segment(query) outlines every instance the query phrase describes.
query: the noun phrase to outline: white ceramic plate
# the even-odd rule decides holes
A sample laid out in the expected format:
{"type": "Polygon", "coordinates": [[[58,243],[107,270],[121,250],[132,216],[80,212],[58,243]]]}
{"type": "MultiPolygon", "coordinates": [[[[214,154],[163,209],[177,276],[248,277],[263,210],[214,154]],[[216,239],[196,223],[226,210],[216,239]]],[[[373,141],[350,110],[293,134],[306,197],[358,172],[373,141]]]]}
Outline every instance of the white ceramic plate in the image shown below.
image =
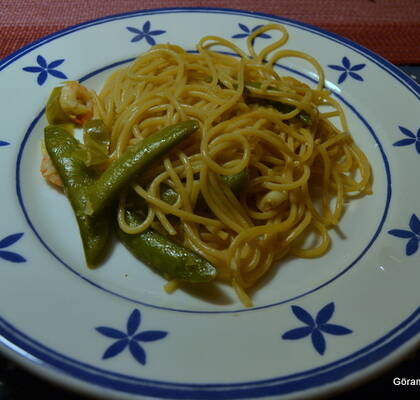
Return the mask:
{"type": "MultiPolygon", "coordinates": [[[[221,9],[167,9],[131,13],[104,18],[73,27],[39,40],[10,56],[0,64],[1,154],[0,181],[2,185],[0,243],[0,328],[2,351],[33,371],[62,384],[99,397],[116,398],[210,398],[309,397],[344,388],[378,372],[412,350],[419,343],[420,265],[420,198],[416,179],[420,158],[419,87],[397,69],[368,50],[335,35],[301,23],[267,15],[221,9]],[[333,248],[321,259],[288,261],[253,296],[255,308],[244,309],[231,291],[224,288],[203,295],[181,291],[167,296],[162,289],[163,279],[133,259],[122,246],[116,246],[106,265],[92,272],[85,267],[75,220],[66,198],[45,184],[39,173],[40,145],[45,123],[44,106],[51,89],[67,79],[76,79],[97,90],[110,70],[124,64],[156,43],[171,42],[192,50],[200,37],[213,33],[232,40],[243,48],[248,34],[259,25],[273,22],[285,24],[291,36],[287,48],[301,50],[315,56],[325,69],[328,86],[345,108],[354,138],[368,156],[374,171],[374,194],[350,204],[340,225],[342,234],[333,234],[333,248]]],[[[310,67],[299,60],[289,59],[278,70],[312,84],[317,79],[310,67]]],[[[260,36],[255,42],[260,48],[274,39],[260,36]]]]}

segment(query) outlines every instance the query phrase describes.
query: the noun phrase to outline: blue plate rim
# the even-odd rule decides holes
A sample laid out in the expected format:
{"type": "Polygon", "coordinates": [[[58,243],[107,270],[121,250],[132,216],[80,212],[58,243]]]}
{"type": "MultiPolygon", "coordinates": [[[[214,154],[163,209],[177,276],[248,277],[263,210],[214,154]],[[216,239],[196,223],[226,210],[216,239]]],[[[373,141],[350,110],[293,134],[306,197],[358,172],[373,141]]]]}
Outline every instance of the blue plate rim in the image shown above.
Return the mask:
{"type": "Polygon", "coordinates": [[[161,398],[174,399],[185,399],[189,398],[200,399],[229,399],[252,398],[286,394],[319,387],[336,382],[351,374],[358,372],[381,360],[415,337],[420,331],[420,306],[397,326],[382,337],[365,346],[361,349],[343,358],[322,366],[296,373],[264,380],[232,383],[210,383],[204,384],[161,381],[130,376],[95,367],[59,353],[20,332],[12,325],[0,317],[0,343],[18,355],[36,363],[43,368],[58,375],[67,375],[74,378],[80,379],[89,384],[99,385],[112,390],[161,398]]]}

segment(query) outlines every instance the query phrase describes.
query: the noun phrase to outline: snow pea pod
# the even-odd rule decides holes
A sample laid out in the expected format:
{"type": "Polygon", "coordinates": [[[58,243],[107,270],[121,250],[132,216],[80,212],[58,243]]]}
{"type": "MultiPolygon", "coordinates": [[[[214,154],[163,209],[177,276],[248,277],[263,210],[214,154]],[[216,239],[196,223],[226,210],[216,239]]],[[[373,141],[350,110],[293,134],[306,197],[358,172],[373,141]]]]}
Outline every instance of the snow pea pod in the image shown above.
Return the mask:
{"type": "MultiPolygon", "coordinates": [[[[179,244],[174,242],[165,236],[150,228],[143,232],[136,234],[128,234],[123,231],[117,226],[117,235],[122,244],[138,259],[158,272],[168,278],[194,283],[208,282],[214,280],[216,273],[216,268],[203,257],[179,244]]],[[[127,208],[125,211],[125,217],[128,224],[135,226],[141,224],[143,217],[135,210],[127,208]]]]}
{"type": "Polygon", "coordinates": [[[247,184],[249,179],[249,175],[247,167],[236,174],[232,175],[222,175],[221,178],[226,185],[228,185],[234,194],[237,195],[244,189],[247,184]]]}
{"type": "Polygon", "coordinates": [[[60,99],[62,87],[57,87],[52,90],[46,106],[46,116],[49,124],[54,125],[59,124],[68,123],[72,122],[70,118],[63,110],[60,103],[60,99]]]}
{"type": "MultiPolygon", "coordinates": [[[[243,169],[243,170],[236,174],[227,176],[221,175],[220,177],[225,184],[228,185],[234,194],[237,195],[243,190],[247,183],[249,178],[247,169],[243,169]]],[[[172,205],[175,204],[178,198],[178,193],[170,186],[164,183],[161,186],[160,198],[167,203],[172,205]]]]}
{"type": "Polygon", "coordinates": [[[84,124],[83,129],[83,145],[80,146],[80,150],[77,155],[80,159],[81,158],[88,167],[93,166],[98,166],[103,165],[109,162],[109,157],[108,157],[110,142],[110,132],[101,119],[92,119],[84,124]]]}
{"type": "MultiPolygon", "coordinates": [[[[274,108],[282,113],[288,113],[295,110],[295,107],[291,105],[277,101],[277,100],[268,99],[256,96],[249,95],[248,97],[253,99],[253,102],[257,103],[264,106],[270,106],[274,108]]],[[[310,115],[305,111],[300,111],[295,118],[296,118],[308,126],[312,125],[312,119],[310,115]]]]}
{"type": "Polygon", "coordinates": [[[99,213],[93,217],[84,214],[87,199],[85,192],[86,188],[94,182],[94,177],[83,161],[77,158],[75,154],[79,148],[80,143],[62,127],[50,125],[45,128],[44,136],[45,146],[48,153],[63,183],[65,192],[75,213],[83,245],[87,265],[92,269],[101,263],[108,253],[112,236],[112,225],[108,217],[105,212],[99,213]]]}
{"type": "Polygon", "coordinates": [[[130,148],[119,158],[112,163],[88,190],[88,201],[84,212],[88,215],[93,215],[104,209],[133,178],[137,174],[145,170],[150,164],[154,162],[165,154],[181,141],[193,133],[199,126],[198,122],[193,120],[188,120],[165,128],[151,135],[138,144],[130,148]]]}
{"type": "MultiPolygon", "coordinates": [[[[270,98],[266,98],[262,95],[258,95],[253,93],[250,89],[261,89],[261,82],[245,81],[245,92],[248,97],[258,103],[262,105],[271,106],[279,111],[283,113],[288,113],[295,110],[295,106],[278,101],[270,98]]],[[[296,118],[305,124],[310,126],[313,122],[311,117],[306,111],[302,110],[297,114],[296,118]]],[[[270,86],[266,89],[276,91],[277,89],[270,86]]]]}

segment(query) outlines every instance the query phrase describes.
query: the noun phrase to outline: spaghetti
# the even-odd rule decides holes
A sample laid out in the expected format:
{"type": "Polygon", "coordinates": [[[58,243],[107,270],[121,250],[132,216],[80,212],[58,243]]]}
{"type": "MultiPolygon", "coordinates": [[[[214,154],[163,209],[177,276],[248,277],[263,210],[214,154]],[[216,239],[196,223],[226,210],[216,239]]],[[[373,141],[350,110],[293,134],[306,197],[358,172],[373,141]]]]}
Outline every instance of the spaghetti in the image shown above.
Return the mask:
{"type": "Polygon", "coordinates": [[[316,59],[301,52],[281,48],[288,41],[288,33],[283,26],[270,24],[256,30],[247,39],[248,54],[223,38],[208,35],[199,41],[196,53],[189,53],[175,45],[156,45],[128,66],[113,72],[94,101],[99,115],[112,131],[111,141],[112,157],[118,159],[125,150],[161,128],[188,119],[198,119],[201,129],[130,185],[147,203],[150,209],[143,223],[134,228],[125,221],[126,193],[120,196],[118,222],[121,229],[128,233],[137,233],[153,226],[206,258],[217,267],[217,278],[232,285],[244,305],[249,306],[253,303],[246,291],[259,281],[275,263],[288,255],[307,258],[318,257],[328,252],[330,241],[328,230],[337,225],[343,215],[345,201],[353,196],[369,194],[371,190],[371,170],[368,160],[352,139],[342,107],[324,87],[324,73],[316,59]],[[318,84],[313,89],[291,77],[280,76],[275,69],[276,62],[286,57],[298,57],[310,63],[318,74],[318,84]],[[257,36],[269,30],[278,30],[281,38],[257,53],[252,43],[257,36]],[[236,194],[223,180],[222,176],[233,176],[245,170],[247,177],[246,187],[236,194]],[[162,199],[162,188],[165,184],[177,193],[176,203],[171,204],[162,199]],[[317,240],[309,248],[305,241],[309,234],[316,234],[317,240]],[[235,55],[212,51],[213,46],[222,46],[235,55]]]}

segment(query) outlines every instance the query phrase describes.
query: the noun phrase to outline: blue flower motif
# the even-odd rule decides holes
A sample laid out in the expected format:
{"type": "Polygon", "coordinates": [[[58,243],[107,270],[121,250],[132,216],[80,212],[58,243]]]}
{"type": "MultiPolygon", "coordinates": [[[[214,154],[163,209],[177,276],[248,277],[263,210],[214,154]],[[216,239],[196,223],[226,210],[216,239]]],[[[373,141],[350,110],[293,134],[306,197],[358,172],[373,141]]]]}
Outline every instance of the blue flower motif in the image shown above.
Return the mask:
{"type": "Polygon", "coordinates": [[[160,35],[166,32],[165,30],[158,30],[150,31],[151,25],[150,21],[146,21],[143,25],[141,30],[134,27],[126,27],[127,30],[131,32],[136,34],[131,40],[131,42],[136,42],[141,41],[144,37],[148,43],[152,46],[156,44],[156,40],[152,37],[155,36],[160,35]]]}
{"type": "Polygon", "coordinates": [[[144,331],[137,333],[141,322],[141,312],[135,308],[128,319],[126,327],[126,332],[110,327],[103,326],[94,328],[100,333],[105,336],[116,340],[112,345],[107,348],[102,357],[102,359],[107,359],[116,356],[128,347],[131,354],[138,362],[144,365],[146,364],[146,354],[142,346],[137,342],[150,342],[162,339],[167,336],[168,332],[154,330],[144,331]]]}
{"type": "MultiPolygon", "coordinates": [[[[264,25],[258,25],[251,29],[250,29],[245,25],[241,23],[238,23],[239,28],[244,32],[240,33],[239,33],[232,36],[232,38],[238,39],[247,37],[252,33],[263,26],[264,25]]],[[[261,33],[258,37],[266,39],[270,39],[271,37],[269,34],[265,33],[261,33]]]]}
{"type": "Polygon", "coordinates": [[[328,65],[328,67],[334,70],[340,71],[342,72],[340,75],[338,80],[338,84],[340,84],[344,82],[348,76],[352,77],[354,79],[359,81],[363,81],[364,79],[357,73],[354,71],[359,71],[363,69],[366,65],[367,64],[357,64],[353,66],[352,67],[349,60],[346,56],[342,58],[342,65],[328,65]]]}
{"type": "Polygon", "coordinates": [[[316,316],[315,321],[313,318],[306,310],[296,305],[291,306],[294,315],[306,325],[287,331],[282,335],[282,339],[287,340],[296,340],[304,338],[310,335],[312,343],[315,349],[319,354],[324,355],[326,348],[326,342],[323,333],[335,335],[345,335],[353,332],[349,329],[340,325],[328,323],[334,313],[335,307],[334,302],[331,302],[321,309],[316,316]]]}
{"type": "MultiPolygon", "coordinates": [[[[5,250],[0,250],[0,258],[4,259],[4,260],[16,263],[26,262],[26,259],[17,253],[5,250]]],[[[23,233],[15,233],[17,234],[12,234],[0,240],[0,249],[2,249],[6,248],[10,246],[19,240],[23,235],[23,233]]]]}
{"type": "Polygon", "coordinates": [[[388,231],[388,233],[399,238],[409,239],[407,243],[405,251],[407,256],[414,254],[418,250],[419,246],[420,238],[420,221],[416,214],[412,214],[409,222],[409,226],[410,230],[394,229],[388,231]]]}
{"type": "Polygon", "coordinates": [[[30,66],[22,68],[25,72],[38,73],[37,81],[40,86],[45,83],[49,75],[53,76],[60,79],[67,79],[67,76],[62,72],[55,69],[62,64],[66,60],[62,59],[55,60],[48,64],[46,60],[42,55],[38,55],[36,61],[37,59],[38,66],[30,66]]]}
{"type": "Polygon", "coordinates": [[[420,155],[420,127],[418,130],[416,134],[416,135],[408,129],[404,127],[400,126],[399,127],[400,131],[406,136],[409,138],[403,139],[398,141],[393,144],[395,146],[406,146],[414,144],[417,151],[420,155]]]}
{"type": "Polygon", "coordinates": [[[0,147],[6,146],[11,144],[10,143],[5,141],[0,140],[0,147]]]}

